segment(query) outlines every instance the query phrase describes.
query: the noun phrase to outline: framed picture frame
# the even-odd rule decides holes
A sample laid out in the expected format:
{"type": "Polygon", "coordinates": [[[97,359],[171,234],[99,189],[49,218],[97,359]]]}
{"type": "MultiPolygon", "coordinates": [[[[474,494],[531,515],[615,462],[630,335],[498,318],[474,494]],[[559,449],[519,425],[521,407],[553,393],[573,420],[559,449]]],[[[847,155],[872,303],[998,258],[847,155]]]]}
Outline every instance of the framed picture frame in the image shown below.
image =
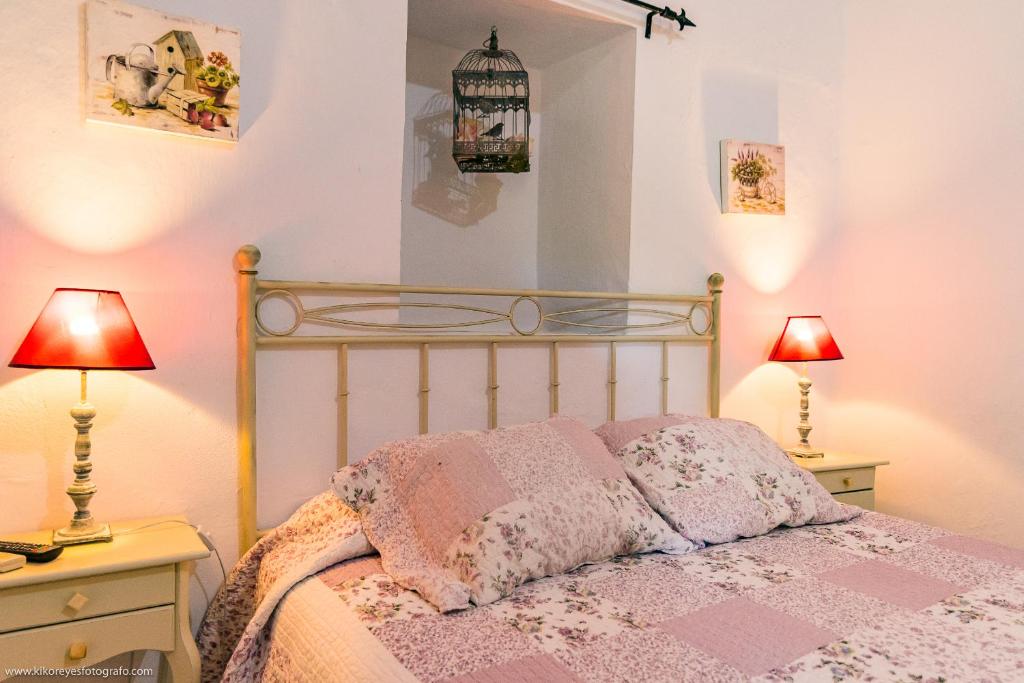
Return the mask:
{"type": "Polygon", "coordinates": [[[149,129],[169,133],[232,142],[238,141],[240,105],[240,31],[189,18],[180,17],[114,0],[87,0],[85,19],[85,111],[87,120],[149,129]]]}
{"type": "Polygon", "coordinates": [[[727,139],[720,142],[721,160],[721,196],[723,213],[786,215],[785,147],[781,145],[727,139]]]}

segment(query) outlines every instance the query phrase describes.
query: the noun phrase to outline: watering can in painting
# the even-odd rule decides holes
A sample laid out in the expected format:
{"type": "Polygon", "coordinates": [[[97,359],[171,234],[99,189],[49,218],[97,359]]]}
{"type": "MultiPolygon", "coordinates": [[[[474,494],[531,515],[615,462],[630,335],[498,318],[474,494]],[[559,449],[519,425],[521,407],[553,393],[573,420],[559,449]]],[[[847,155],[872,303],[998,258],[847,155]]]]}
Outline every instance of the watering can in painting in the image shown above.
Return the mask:
{"type": "Polygon", "coordinates": [[[125,55],[108,55],[106,63],[106,78],[114,87],[114,98],[118,100],[122,99],[136,107],[156,107],[158,98],[178,72],[174,67],[168,67],[167,74],[161,74],[156,64],[153,47],[145,44],[137,43],[132,45],[125,55]],[[140,48],[145,48],[149,53],[134,54],[140,48]]]}

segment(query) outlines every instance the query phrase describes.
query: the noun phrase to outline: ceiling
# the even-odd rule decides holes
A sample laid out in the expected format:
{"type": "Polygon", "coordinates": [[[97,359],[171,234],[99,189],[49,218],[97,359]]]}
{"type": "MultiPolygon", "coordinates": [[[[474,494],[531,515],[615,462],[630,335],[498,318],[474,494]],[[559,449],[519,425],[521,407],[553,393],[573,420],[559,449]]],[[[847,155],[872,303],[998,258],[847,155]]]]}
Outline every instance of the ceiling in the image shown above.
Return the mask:
{"type": "Polygon", "coordinates": [[[548,0],[409,0],[408,34],[465,51],[479,47],[488,38],[491,25],[497,25],[500,47],[513,50],[527,67],[544,67],[576,54],[625,32],[635,32],[635,28],[578,11],[548,0]]]}

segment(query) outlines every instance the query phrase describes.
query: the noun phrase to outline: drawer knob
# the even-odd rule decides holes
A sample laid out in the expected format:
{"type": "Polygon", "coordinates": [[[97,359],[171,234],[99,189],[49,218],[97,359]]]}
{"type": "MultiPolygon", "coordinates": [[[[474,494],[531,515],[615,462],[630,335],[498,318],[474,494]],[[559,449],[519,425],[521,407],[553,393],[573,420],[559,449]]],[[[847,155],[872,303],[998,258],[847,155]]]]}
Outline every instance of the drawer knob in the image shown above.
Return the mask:
{"type": "Polygon", "coordinates": [[[843,477],[842,482],[844,487],[849,487],[851,486],[853,482],[851,477],[843,477]]]}
{"type": "Polygon", "coordinates": [[[74,642],[69,646],[68,653],[68,658],[71,660],[80,660],[85,658],[87,654],[87,645],[83,642],[74,642]]]}
{"type": "Polygon", "coordinates": [[[89,601],[89,597],[76,592],[68,601],[66,604],[66,609],[75,614],[81,611],[89,601]]]}

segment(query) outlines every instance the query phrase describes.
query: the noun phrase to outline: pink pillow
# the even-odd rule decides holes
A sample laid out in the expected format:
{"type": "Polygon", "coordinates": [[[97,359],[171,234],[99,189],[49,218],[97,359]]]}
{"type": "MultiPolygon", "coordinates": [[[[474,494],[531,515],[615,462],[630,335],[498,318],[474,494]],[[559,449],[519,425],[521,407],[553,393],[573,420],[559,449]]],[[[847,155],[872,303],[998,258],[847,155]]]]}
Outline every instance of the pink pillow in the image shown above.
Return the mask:
{"type": "Polygon", "coordinates": [[[818,483],[812,474],[800,468],[758,427],[743,421],[675,415],[607,423],[596,430],[610,451],[616,454],[629,477],[651,505],[683,536],[698,544],[727,542],[742,537],[762,535],[781,525],[791,526],[844,521],[861,514],[858,508],[839,503],[818,483]]]}
{"type": "Polygon", "coordinates": [[[617,555],[654,551],[683,553],[696,547],[669,528],[630,483],[620,465],[586,426],[575,420],[554,417],[548,421],[481,432],[461,432],[423,436],[387,444],[357,463],[337,471],[331,480],[337,496],[360,515],[365,534],[380,553],[384,569],[403,587],[414,589],[443,612],[488,603],[510,594],[516,586],[533,579],[562,573],[586,563],[603,561],[617,555]]]}

